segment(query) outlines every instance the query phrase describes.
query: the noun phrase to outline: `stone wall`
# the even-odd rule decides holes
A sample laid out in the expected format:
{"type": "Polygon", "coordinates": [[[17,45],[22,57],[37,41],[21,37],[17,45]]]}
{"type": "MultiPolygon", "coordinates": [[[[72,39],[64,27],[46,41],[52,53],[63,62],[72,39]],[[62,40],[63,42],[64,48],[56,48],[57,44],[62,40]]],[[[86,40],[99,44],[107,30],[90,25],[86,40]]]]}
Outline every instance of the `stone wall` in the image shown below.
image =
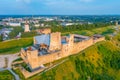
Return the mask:
{"type": "Polygon", "coordinates": [[[92,45],[93,45],[93,39],[91,38],[88,40],[83,41],[75,43],[74,44],[73,49],[71,53],[71,54],[75,54],[79,52],[92,45]]]}
{"type": "Polygon", "coordinates": [[[39,67],[40,65],[39,64],[38,55],[38,51],[36,50],[32,51],[27,51],[26,54],[27,52],[27,57],[26,57],[28,61],[29,66],[33,69],[39,67]]]}
{"type": "Polygon", "coordinates": [[[35,30],[38,32],[36,33],[43,34],[50,34],[51,33],[51,29],[50,28],[44,28],[46,29],[41,29],[35,30]]]}
{"type": "Polygon", "coordinates": [[[28,59],[26,58],[27,56],[27,54],[23,48],[22,47],[20,55],[24,62],[27,63],[28,63],[28,59]]]}
{"type": "Polygon", "coordinates": [[[52,62],[61,58],[61,54],[60,56],[61,52],[62,51],[58,51],[58,52],[51,53],[46,55],[40,56],[38,56],[39,64],[40,65],[41,65],[52,62]]]}
{"type": "Polygon", "coordinates": [[[59,32],[55,32],[57,33],[51,33],[50,36],[50,45],[49,50],[52,50],[50,51],[55,50],[60,50],[61,48],[61,33],[59,32]]]}
{"type": "Polygon", "coordinates": [[[105,40],[105,37],[101,37],[101,38],[93,40],[94,42],[95,43],[105,40]]]}

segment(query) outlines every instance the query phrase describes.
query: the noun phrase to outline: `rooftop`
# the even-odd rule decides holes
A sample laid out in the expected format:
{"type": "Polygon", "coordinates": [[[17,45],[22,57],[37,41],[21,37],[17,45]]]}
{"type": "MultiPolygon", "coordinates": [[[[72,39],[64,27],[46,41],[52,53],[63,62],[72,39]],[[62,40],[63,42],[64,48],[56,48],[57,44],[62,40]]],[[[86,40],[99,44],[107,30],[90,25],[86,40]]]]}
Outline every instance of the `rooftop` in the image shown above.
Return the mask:
{"type": "Polygon", "coordinates": [[[45,44],[49,46],[50,44],[50,35],[48,33],[47,35],[45,34],[43,35],[42,35],[34,37],[36,41],[36,44],[45,44]]]}

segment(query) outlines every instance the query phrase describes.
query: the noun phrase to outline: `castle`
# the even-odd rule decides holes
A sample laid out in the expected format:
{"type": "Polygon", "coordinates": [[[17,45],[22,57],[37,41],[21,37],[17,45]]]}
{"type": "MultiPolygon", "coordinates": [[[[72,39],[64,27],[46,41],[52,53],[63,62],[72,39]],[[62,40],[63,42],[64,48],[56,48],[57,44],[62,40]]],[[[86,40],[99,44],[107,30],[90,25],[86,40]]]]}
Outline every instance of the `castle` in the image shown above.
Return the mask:
{"type": "Polygon", "coordinates": [[[104,40],[105,40],[105,37],[104,37],[100,35],[95,35],[91,37],[74,34],[71,34],[67,36],[61,36],[61,33],[59,32],[54,32],[56,33],[44,34],[43,34],[39,36],[35,36],[34,38],[34,42],[33,46],[28,47],[26,48],[22,48],[21,51],[20,55],[22,59],[23,59],[26,64],[28,64],[30,69],[34,71],[35,70],[40,68],[40,66],[41,66],[48,63],[52,62],[61,58],[67,57],[67,56],[71,55],[76,54],[81,51],[97,42],[104,40]]]}
{"type": "Polygon", "coordinates": [[[51,33],[51,29],[49,28],[46,28],[42,29],[38,29],[35,31],[39,34],[50,34],[51,33]]]}

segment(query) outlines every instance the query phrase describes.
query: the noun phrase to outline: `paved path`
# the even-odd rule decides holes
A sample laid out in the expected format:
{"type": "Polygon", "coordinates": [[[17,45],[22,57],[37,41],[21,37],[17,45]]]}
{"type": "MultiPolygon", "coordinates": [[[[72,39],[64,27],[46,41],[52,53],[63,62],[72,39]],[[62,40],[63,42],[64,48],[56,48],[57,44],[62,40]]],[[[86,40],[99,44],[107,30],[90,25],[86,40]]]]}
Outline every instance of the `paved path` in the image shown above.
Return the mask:
{"type": "Polygon", "coordinates": [[[0,71],[8,70],[7,69],[3,68],[0,68],[0,71]]]}
{"type": "Polygon", "coordinates": [[[19,58],[18,54],[20,53],[16,53],[16,54],[2,55],[0,55],[0,71],[8,70],[15,78],[15,80],[20,80],[19,76],[15,73],[14,73],[12,69],[11,70],[12,66],[11,65],[13,61],[19,58]],[[6,60],[7,58],[7,64],[6,62],[5,58],[6,60]],[[3,68],[6,66],[8,68],[3,68]]]}
{"type": "Polygon", "coordinates": [[[20,80],[19,76],[15,73],[14,73],[12,69],[8,68],[7,69],[10,73],[11,71],[12,76],[13,74],[15,78],[15,80],[20,80]]]}
{"type": "Polygon", "coordinates": [[[6,58],[8,62],[7,63],[7,67],[10,68],[11,68],[11,66],[12,62],[18,58],[20,58],[18,56],[18,52],[17,54],[13,54],[5,55],[0,55],[0,68],[4,68],[2,67],[6,66],[5,62],[6,64],[5,59],[6,58]]]}

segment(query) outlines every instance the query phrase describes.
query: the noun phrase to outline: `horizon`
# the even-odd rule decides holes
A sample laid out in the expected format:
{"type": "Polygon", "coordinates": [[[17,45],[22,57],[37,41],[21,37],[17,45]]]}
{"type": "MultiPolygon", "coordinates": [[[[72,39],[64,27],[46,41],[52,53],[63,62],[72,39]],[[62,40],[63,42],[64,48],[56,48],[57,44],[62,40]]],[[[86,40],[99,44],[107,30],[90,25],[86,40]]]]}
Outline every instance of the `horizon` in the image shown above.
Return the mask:
{"type": "Polygon", "coordinates": [[[25,0],[1,0],[0,7],[0,15],[120,15],[120,11],[118,9],[120,6],[119,4],[120,2],[119,0],[108,0],[110,1],[106,0],[107,1],[100,0],[102,1],[96,0],[73,0],[75,1],[69,0],[70,1],[64,0],[58,0],[60,1],[54,0],[25,0]]]}
{"type": "Polygon", "coordinates": [[[0,16],[120,16],[120,14],[85,14],[87,15],[82,14],[78,15],[74,14],[71,15],[67,14],[0,14],[0,16]]]}

